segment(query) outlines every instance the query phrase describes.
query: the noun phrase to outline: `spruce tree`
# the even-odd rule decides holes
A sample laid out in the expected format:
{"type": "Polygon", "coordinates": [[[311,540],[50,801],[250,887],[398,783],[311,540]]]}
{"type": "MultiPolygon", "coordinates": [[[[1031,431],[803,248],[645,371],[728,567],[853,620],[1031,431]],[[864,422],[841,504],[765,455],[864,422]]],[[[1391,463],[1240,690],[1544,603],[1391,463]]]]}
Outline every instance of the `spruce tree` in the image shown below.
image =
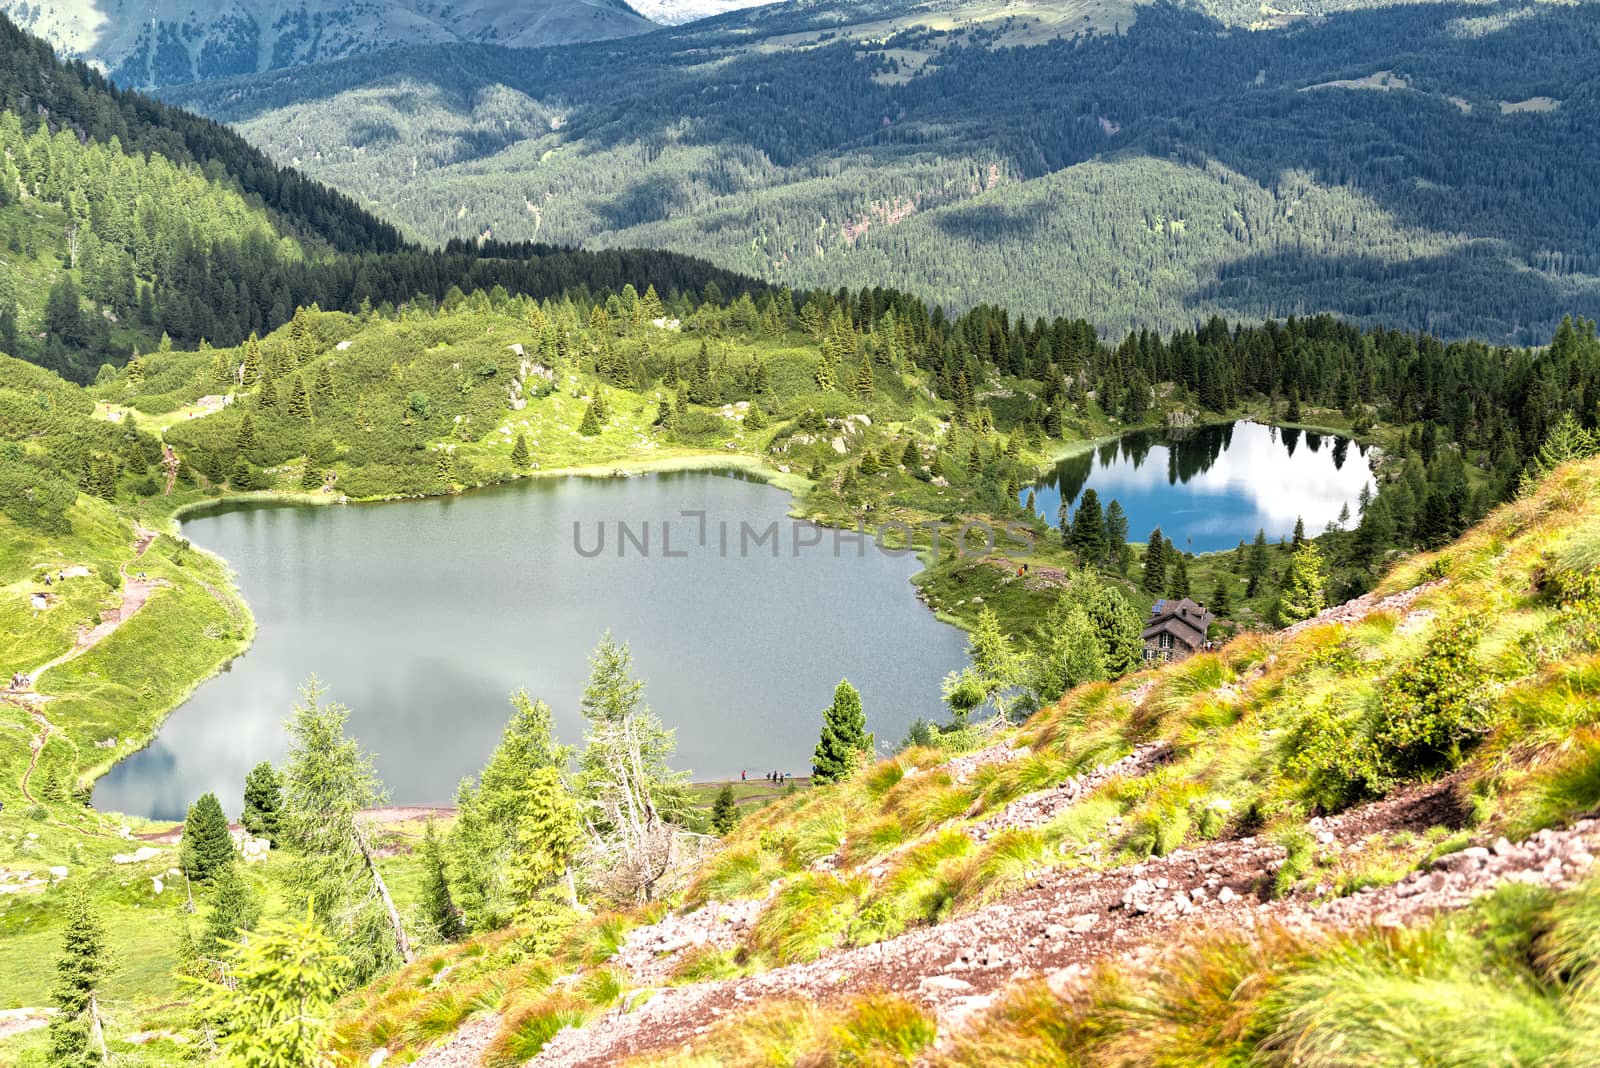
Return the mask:
{"type": "Polygon", "coordinates": [[[1165,537],[1158,526],[1150,535],[1145,554],[1141,587],[1148,594],[1160,596],[1166,587],[1165,537]]]}
{"type": "Polygon", "coordinates": [[[309,394],[301,375],[295,373],[291,380],[290,392],[287,409],[290,416],[304,422],[312,422],[312,412],[309,394]]]}
{"type": "Polygon", "coordinates": [[[1103,558],[1107,540],[1102,510],[1096,490],[1090,488],[1083,491],[1074,516],[1072,532],[1072,546],[1086,564],[1097,564],[1103,558]]]}
{"type": "Polygon", "coordinates": [[[322,472],[309,456],[303,461],[300,483],[300,489],[305,490],[313,490],[321,488],[324,483],[322,472]]]}
{"type": "Polygon", "coordinates": [[[921,465],[921,455],[914,439],[908,439],[900,458],[900,463],[909,471],[917,471],[921,465]]]}
{"type": "Polygon", "coordinates": [[[184,827],[181,845],[182,868],[192,880],[204,883],[210,881],[236,859],[226,817],[215,794],[209,792],[204,794],[189,807],[184,827]]]}
{"type": "Polygon", "coordinates": [[[1269,548],[1264,529],[1258,528],[1257,534],[1249,550],[1246,568],[1247,584],[1246,597],[1255,597],[1260,592],[1262,584],[1268,575],[1270,568],[1269,548]]]}
{"type": "Polygon", "coordinates": [[[766,428],[769,424],[767,417],[760,404],[752,402],[744,418],[744,426],[747,430],[758,431],[766,428]]]}
{"type": "Polygon", "coordinates": [[[236,434],[235,442],[236,450],[242,454],[253,448],[255,441],[255,430],[253,416],[250,411],[246,410],[239,424],[236,434]]]}
{"type": "Polygon", "coordinates": [[[1217,618],[1231,618],[1232,614],[1231,598],[1227,576],[1225,574],[1218,577],[1216,585],[1209,608],[1217,618]]]}
{"type": "Polygon", "coordinates": [[[595,404],[592,400],[585,410],[579,429],[579,433],[585,436],[598,436],[602,431],[602,427],[595,404]]]}
{"type": "Polygon", "coordinates": [[[875,394],[875,388],[872,364],[871,359],[863,358],[854,377],[852,384],[852,390],[856,397],[862,399],[869,399],[875,394]]]}
{"type": "Polygon", "coordinates": [[[711,812],[711,827],[720,836],[726,836],[735,828],[739,817],[731,783],[725,783],[717,795],[711,812]]]}
{"type": "Polygon", "coordinates": [[[1167,596],[1173,599],[1181,599],[1190,597],[1191,591],[1185,556],[1174,549],[1170,554],[1172,565],[1170,569],[1167,590],[1167,596]]]}
{"type": "Polygon", "coordinates": [[[198,949],[200,957],[213,960],[222,956],[227,945],[239,940],[240,932],[254,928],[260,918],[261,908],[260,903],[240,872],[241,865],[231,864],[224,867],[216,877],[205,927],[198,949]]]}
{"type": "Polygon", "coordinates": [[[1292,548],[1298,548],[1307,542],[1306,530],[1303,517],[1297,517],[1292,537],[1292,548]]]}
{"type": "Polygon", "coordinates": [[[864,476],[870,476],[878,474],[881,469],[879,459],[875,451],[869,448],[864,450],[859,465],[860,473],[864,476]]]}
{"type": "Polygon", "coordinates": [[[465,933],[460,911],[455,904],[449,886],[443,847],[435,828],[435,821],[430,816],[425,825],[423,838],[419,850],[423,864],[423,917],[442,941],[451,942],[460,939],[465,933]]]}
{"type": "Polygon", "coordinates": [[[51,992],[57,1012],[49,1024],[49,1064],[54,1068],[90,1068],[101,1063],[104,1047],[100,1026],[96,993],[99,982],[109,968],[104,929],[90,903],[86,887],[80,883],[67,902],[61,953],[56,962],[56,982],[51,992]]]}
{"type": "Polygon", "coordinates": [[[317,398],[325,402],[333,400],[335,393],[335,387],[330,364],[325,362],[320,365],[317,376],[315,390],[317,398]]]}
{"type": "Polygon", "coordinates": [[[1118,500],[1113,499],[1106,510],[1105,517],[1106,547],[1107,556],[1113,566],[1120,571],[1125,571],[1128,560],[1128,543],[1129,525],[1125,511],[1118,500]]]}
{"type": "Polygon", "coordinates": [[[865,719],[858,691],[844,679],[836,687],[832,703],[823,713],[823,727],[813,756],[812,783],[823,784],[839,781],[849,775],[870,753],[870,744],[865,729],[865,719]]]}
{"type": "Polygon", "coordinates": [[[512,465],[520,470],[527,467],[531,461],[525,433],[519,432],[515,439],[510,457],[512,465]]]}
{"type": "Polygon", "coordinates": [[[275,841],[278,835],[278,821],[282,803],[281,778],[270,762],[263,761],[254,767],[248,774],[245,781],[241,824],[253,835],[275,841]]]}

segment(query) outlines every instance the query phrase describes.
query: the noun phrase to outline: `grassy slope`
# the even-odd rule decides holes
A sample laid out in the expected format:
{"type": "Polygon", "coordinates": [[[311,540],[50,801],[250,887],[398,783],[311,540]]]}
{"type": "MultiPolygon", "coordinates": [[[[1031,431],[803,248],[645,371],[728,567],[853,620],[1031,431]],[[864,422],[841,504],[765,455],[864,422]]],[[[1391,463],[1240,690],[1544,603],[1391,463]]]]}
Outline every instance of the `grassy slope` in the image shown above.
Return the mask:
{"type": "MultiPolygon", "coordinates": [[[[1455,545],[1397,567],[1380,592],[1421,589],[1404,609],[1311,626],[1288,636],[1245,636],[1216,653],[1124,680],[1080,688],[1015,731],[999,758],[960,781],[943,766],[949,754],[914,749],[837,786],[812,790],[747,816],[680,904],[765,897],[758,920],[732,951],[684,961],[678,982],[750,973],[962,914],[1019,887],[1042,867],[1123,865],[1231,833],[1265,833],[1290,846],[1278,890],[1331,896],[1389,882],[1468,839],[1448,832],[1401,836],[1354,860],[1300,847],[1307,817],[1402,784],[1448,774],[1479,835],[1519,835],[1566,822],[1600,805],[1600,537],[1600,460],[1557,471],[1535,494],[1498,510],[1455,545]],[[1144,773],[1114,777],[1046,825],[975,842],[960,831],[1017,799],[1157,740],[1172,746],[1173,759],[1144,773]],[[1393,712],[1416,724],[1423,718],[1397,696],[1474,616],[1483,623],[1464,663],[1420,689],[1446,710],[1455,682],[1466,686],[1453,743],[1426,750],[1363,745],[1393,712]],[[1370,758],[1387,776],[1378,786],[1329,791],[1347,756],[1370,758]],[[1308,744],[1308,733],[1328,732],[1328,714],[1349,731],[1339,746],[1308,744]],[[813,860],[839,857],[833,872],[809,871],[813,860]]],[[[426,966],[382,981],[348,1005],[341,1047],[363,1056],[381,1044],[406,1054],[424,1047],[481,1008],[505,1012],[492,1053],[509,1061],[531,1055],[557,1026],[627,1000],[627,976],[605,968],[627,927],[659,917],[660,908],[601,918],[574,932],[554,957],[541,957],[511,932],[444,949],[426,966]]],[[[1345,961],[1365,962],[1437,1041],[1455,1041],[1427,1004],[1428,982],[1451,980],[1476,998],[1499,984],[1492,952],[1551,930],[1555,916],[1593,910],[1597,889],[1554,905],[1542,894],[1505,891],[1470,916],[1413,934],[1277,941],[1258,948],[1195,949],[1194,970],[1235,976],[1242,953],[1260,976],[1299,975],[1301,998],[1273,1017],[1248,997],[1230,1024],[1227,997],[1197,1007],[1193,1017],[1216,1029],[1186,1038],[1215,1057],[1229,1041],[1264,1042],[1268,1023],[1332,1043],[1340,1021],[1310,1015],[1318,977],[1355,999],[1366,974],[1345,961]]],[[[1149,1063],[1150,1051],[1119,1061],[1113,1050],[1137,1039],[1138,1005],[1185,998],[1191,973],[1103,980],[1088,1001],[1064,1005],[1046,988],[1028,988],[963,1046],[963,1063],[1081,1063],[1065,1051],[1107,1038],[1108,1063],[1149,1063]],[[1120,1029],[1079,1026],[1112,1001],[1121,1008],[1120,1029]]],[[[828,1058],[848,1057],[853,1042],[926,1045],[928,1024],[911,1006],[872,999],[834,1011],[770,1004],[722,1030],[699,1061],[687,1053],[669,1063],[763,1063],[810,1047],[828,1058]]],[[[1553,970],[1524,955],[1506,1006],[1531,1012],[1555,1005],[1545,1050],[1569,1039],[1567,1014],[1593,1011],[1572,998],[1574,970],[1553,970]]],[[[1181,1018],[1142,1040],[1171,1053],[1181,1018]]],[[[1560,945],[1595,945],[1592,918],[1560,945]]]]}

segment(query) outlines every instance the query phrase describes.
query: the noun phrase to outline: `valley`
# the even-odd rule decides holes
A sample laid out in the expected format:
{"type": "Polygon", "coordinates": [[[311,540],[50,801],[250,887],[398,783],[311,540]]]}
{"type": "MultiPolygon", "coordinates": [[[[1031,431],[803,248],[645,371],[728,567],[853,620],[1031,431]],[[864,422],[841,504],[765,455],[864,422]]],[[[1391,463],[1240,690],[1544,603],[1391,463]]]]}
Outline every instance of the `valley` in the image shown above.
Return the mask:
{"type": "MultiPolygon", "coordinates": [[[[695,4],[285,8],[285,48],[207,67],[260,8],[156,12],[128,73],[107,75],[0,21],[0,1064],[29,1068],[863,1065],[1590,1065],[1599,1058],[1600,912],[1600,347],[1592,282],[1592,4],[1049,5],[1023,0],[808,0],[727,10],[695,4]],[[576,10],[590,40],[535,49],[576,10]],[[414,31],[377,44],[366,30],[395,18],[414,31]]],[[[96,9],[64,2],[21,12],[56,34],[96,9]]]]}

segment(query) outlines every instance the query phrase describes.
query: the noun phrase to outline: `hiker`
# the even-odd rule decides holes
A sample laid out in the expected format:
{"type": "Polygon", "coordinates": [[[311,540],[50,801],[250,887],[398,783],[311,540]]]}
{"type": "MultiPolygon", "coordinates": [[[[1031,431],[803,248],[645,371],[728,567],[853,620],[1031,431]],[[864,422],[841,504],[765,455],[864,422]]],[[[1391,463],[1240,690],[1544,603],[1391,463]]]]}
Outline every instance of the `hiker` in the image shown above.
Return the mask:
{"type": "Polygon", "coordinates": [[[743,770],[741,770],[741,783],[746,782],[746,772],[743,770]]]}

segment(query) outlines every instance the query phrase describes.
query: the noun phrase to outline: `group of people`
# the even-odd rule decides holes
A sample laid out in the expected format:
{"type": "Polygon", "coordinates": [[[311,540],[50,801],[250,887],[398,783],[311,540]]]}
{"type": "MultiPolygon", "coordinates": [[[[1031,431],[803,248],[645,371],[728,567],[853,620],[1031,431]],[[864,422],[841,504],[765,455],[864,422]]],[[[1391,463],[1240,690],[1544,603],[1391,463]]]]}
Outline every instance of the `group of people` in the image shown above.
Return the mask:
{"type": "Polygon", "coordinates": [[[29,688],[31,680],[27,673],[19,671],[13,674],[10,681],[9,689],[16,691],[23,691],[29,688]]]}
{"type": "MultiPolygon", "coordinates": [[[[781,772],[773,771],[766,774],[766,780],[775,785],[785,785],[792,779],[792,775],[787,772],[781,772]]],[[[741,782],[748,781],[747,772],[743,770],[741,772],[741,782]]]]}

